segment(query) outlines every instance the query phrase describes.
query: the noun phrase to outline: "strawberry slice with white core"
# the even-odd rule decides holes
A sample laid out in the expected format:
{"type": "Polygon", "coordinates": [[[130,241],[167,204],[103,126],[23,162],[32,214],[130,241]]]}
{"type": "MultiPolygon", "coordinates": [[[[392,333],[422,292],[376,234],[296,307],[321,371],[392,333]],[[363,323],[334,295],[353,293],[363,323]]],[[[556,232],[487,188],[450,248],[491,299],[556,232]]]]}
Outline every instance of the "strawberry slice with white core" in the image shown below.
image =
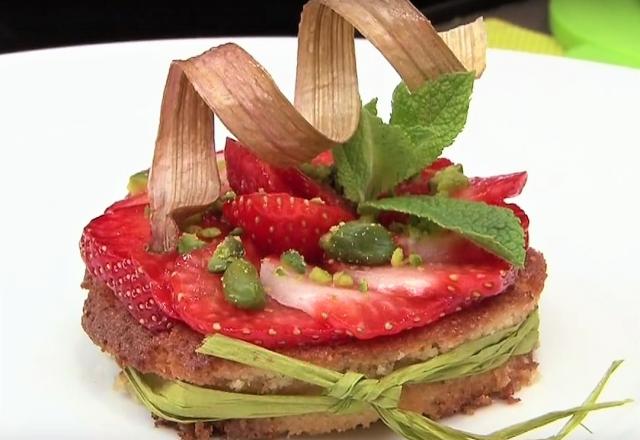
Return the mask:
{"type": "Polygon", "coordinates": [[[425,278],[418,283],[414,278],[411,289],[406,288],[406,271],[402,270],[373,268],[368,271],[373,283],[383,287],[383,291],[372,289],[362,292],[356,288],[344,288],[316,283],[306,276],[285,271],[284,275],[278,271],[279,261],[273,258],[265,258],[262,263],[260,274],[262,282],[268,295],[285,306],[300,310],[312,317],[326,322],[334,328],[359,339],[368,339],[384,335],[392,335],[407,329],[423,326],[435,321],[446,315],[460,310],[464,307],[482,298],[495,295],[503,291],[511,277],[497,269],[497,275],[505,280],[499,286],[493,277],[487,279],[488,272],[472,266],[462,266],[451,272],[443,270],[436,273],[415,269],[411,276],[425,278]],[[436,291],[427,286],[441,285],[444,289],[436,291]],[[459,272],[464,274],[463,284],[456,284],[460,281],[459,272]],[[417,294],[421,287],[423,295],[417,294]]]}
{"type": "Polygon", "coordinates": [[[437,296],[447,295],[452,292],[458,292],[477,297],[484,297],[498,294],[512,284],[515,278],[515,271],[511,265],[498,263],[493,265],[431,264],[424,264],[417,267],[409,266],[397,267],[385,266],[381,267],[351,266],[345,267],[341,270],[351,276],[357,283],[365,281],[369,289],[386,294],[427,298],[437,296]]]}
{"type": "Polygon", "coordinates": [[[499,259],[462,236],[454,232],[448,231],[442,231],[432,234],[426,234],[416,237],[409,235],[397,235],[394,239],[398,246],[402,247],[405,255],[415,254],[421,257],[423,263],[472,263],[491,262],[498,261],[499,259]]]}
{"type": "MultiPolygon", "coordinates": [[[[249,311],[236,308],[225,299],[221,281],[221,275],[212,273],[207,270],[207,263],[221,239],[216,239],[206,247],[177,258],[174,271],[171,275],[171,284],[175,309],[186,324],[194,330],[203,334],[221,333],[231,337],[248,341],[269,348],[324,343],[346,339],[344,331],[336,330],[322,320],[317,320],[299,310],[286,307],[268,297],[264,310],[249,311]]],[[[246,259],[257,265],[258,259],[250,241],[245,237],[243,241],[246,259]]]]}

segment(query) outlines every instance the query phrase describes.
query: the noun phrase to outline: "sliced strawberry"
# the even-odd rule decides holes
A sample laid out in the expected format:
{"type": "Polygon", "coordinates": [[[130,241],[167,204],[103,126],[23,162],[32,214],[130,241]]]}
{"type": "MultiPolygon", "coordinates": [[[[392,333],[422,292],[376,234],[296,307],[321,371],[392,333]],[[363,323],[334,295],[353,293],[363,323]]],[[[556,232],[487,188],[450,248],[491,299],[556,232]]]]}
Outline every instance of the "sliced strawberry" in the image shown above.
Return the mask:
{"type": "Polygon", "coordinates": [[[334,160],[332,152],[332,150],[328,150],[324,151],[318,155],[313,159],[312,159],[311,163],[315,165],[331,166],[334,164],[334,160]]]}
{"type": "Polygon", "coordinates": [[[224,153],[226,165],[227,178],[231,188],[238,194],[247,194],[262,191],[270,193],[275,192],[289,192],[289,186],[278,174],[275,167],[261,160],[248,149],[238,142],[227,137],[224,153]]]}
{"type": "Polygon", "coordinates": [[[120,209],[124,208],[145,205],[149,204],[148,192],[144,192],[133,196],[129,196],[110,205],[105,211],[107,213],[120,209]]]}
{"type": "Polygon", "coordinates": [[[172,317],[177,317],[172,307],[171,295],[167,285],[167,272],[176,256],[175,252],[160,254],[152,254],[145,251],[150,238],[150,225],[144,213],[146,205],[139,205],[111,208],[109,212],[93,220],[85,227],[80,243],[81,255],[91,275],[105,283],[127,307],[129,311],[142,325],[152,330],[161,330],[169,328],[172,324],[172,317]]]}
{"type": "Polygon", "coordinates": [[[456,233],[448,231],[442,231],[434,234],[425,234],[419,237],[415,237],[407,235],[397,235],[395,238],[396,243],[403,248],[405,255],[416,254],[420,256],[425,263],[470,263],[491,262],[498,261],[498,258],[473,243],[467,239],[456,233]]]}
{"type": "Polygon", "coordinates": [[[431,193],[430,185],[430,181],[437,172],[453,164],[449,159],[443,158],[438,158],[433,163],[426,167],[416,176],[406,181],[401,183],[395,188],[394,193],[398,195],[405,195],[409,194],[418,195],[425,195],[431,193]]]}
{"type": "Polygon", "coordinates": [[[223,206],[223,216],[233,225],[241,227],[249,237],[265,255],[270,254],[278,254],[290,249],[296,249],[310,261],[319,261],[322,256],[322,251],[318,244],[318,239],[333,226],[340,222],[352,220],[353,216],[350,212],[342,208],[291,196],[287,194],[278,193],[272,194],[257,193],[241,196],[223,206]]]}
{"type": "Polygon", "coordinates": [[[328,205],[348,207],[346,202],[329,187],[317,182],[296,168],[281,168],[273,166],[261,160],[247,148],[235,140],[227,139],[225,154],[227,173],[230,186],[239,195],[259,192],[274,193],[285,193],[295,196],[310,199],[318,197],[328,205]]]}
{"type": "Polygon", "coordinates": [[[406,288],[407,274],[405,269],[400,271],[371,269],[368,275],[383,291],[370,289],[363,293],[358,290],[317,284],[304,277],[289,273],[284,276],[274,273],[279,261],[272,258],[263,259],[261,270],[261,280],[269,295],[281,304],[300,310],[319,320],[323,319],[335,329],[360,339],[367,339],[379,336],[395,334],[404,330],[429,324],[446,315],[455,312],[481,298],[498,294],[503,290],[510,275],[500,273],[500,269],[477,268],[472,266],[453,266],[435,273],[427,266],[421,271],[415,268],[410,276],[413,281],[421,280],[420,295],[414,295],[415,291],[406,288]],[[434,284],[434,289],[424,286],[428,283],[434,284]],[[497,280],[506,280],[494,285],[497,280]]]}
{"type": "Polygon", "coordinates": [[[470,179],[470,186],[456,193],[453,197],[458,198],[475,201],[482,201],[489,204],[501,204],[505,199],[519,195],[527,181],[527,172],[520,172],[510,174],[494,176],[485,178],[477,177],[470,179]]]}
{"type": "Polygon", "coordinates": [[[288,194],[308,199],[319,198],[328,205],[335,206],[339,206],[351,210],[351,208],[345,200],[341,197],[331,188],[325,185],[320,184],[296,168],[282,169],[278,172],[280,176],[289,186],[288,194]]]}
{"type": "MultiPolygon", "coordinates": [[[[220,275],[207,272],[207,263],[219,241],[217,240],[206,247],[179,258],[171,277],[171,284],[174,295],[174,306],[181,319],[194,330],[203,334],[219,333],[268,347],[279,347],[328,342],[345,338],[344,332],[336,331],[326,323],[315,319],[300,311],[283,306],[268,297],[266,307],[260,311],[247,311],[236,308],[225,300],[220,275]]],[[[245,251],[248,251],[248,241],[244,238],[245,251]]]]}
{"type": "Polygon", "coordinates": [[[478,292],[482,297],[495,295],[505,290],[515,279],[515,269],[508,264],[496,259],[490,263],[478,264],[449,264],[429,263],[416,267],[409,266],[395,267],[388,266],[376,267],[343,267],[343,271],[351,276],[358,283],[364,279],[369,289],[382,293],[404,296],[426,298],[445,295],[452,291],[469,293],[478,292]]]}

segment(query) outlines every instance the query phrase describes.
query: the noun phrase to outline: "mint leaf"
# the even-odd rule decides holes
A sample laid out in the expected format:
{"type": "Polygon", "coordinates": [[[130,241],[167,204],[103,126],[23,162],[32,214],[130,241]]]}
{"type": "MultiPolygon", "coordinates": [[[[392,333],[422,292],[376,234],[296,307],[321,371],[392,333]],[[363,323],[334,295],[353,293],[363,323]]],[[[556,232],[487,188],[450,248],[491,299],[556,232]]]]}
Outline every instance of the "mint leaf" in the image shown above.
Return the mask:
{"type": "Polygon", "coordinates": [[[398,183],[407,177],[407,170],[415,159],[413,153],[411,142],[402,129],[385,124],[377,115],[376,102],[375,100],[363,107],[358,128],[353,137],[346,143],[333,149],[333,153],[337,171],[337,180],[344,190],[346,197],[355,202],[361,202],[371,199],[384,192],[389,191],[398,183]]]}
{"type": "Polygon", "coordinates": [[[360,205],[361,209],[371,209],[401,212],[428,220],[446,229],[454,231],[462,235],[481,247],[519,267],[523,267],[525,258],[524,237],[524,232],[517,218],[510,209],[489,205],[484,203],[443,197],[423,196],[405,196],[371,201],[360,205]]]}
{"type": "Polygon", "coordinates": [[[427,126],[442,137],[448,137],[452,139],[460,132],[465,123],[469,105],[469,101],[473,87],[474,75],[471,71],[444,75],[435,80],[425,83],[425,85],[411,93],[404,83],[399,84],[393,92],[390,124],[397,125],[407,128],[418,126],[427,126]]]}
{"type": "Polygon", "coordinates": [[[441,154],[443,149],[452,143],[465,124],[474,77],[472,73],[457,73],[442,76],[436,80],[427,82],[424,86],[412,93],[401,83],[395,90],[393,96],[393,108],[390,124],[384,122],[377,116],[376,99],[363,107],[359,126],[354,135],[348,142],[334,149],[338,183],[343,187],[346,196],[353,201],[358,203],[376,198],[380,194],[391,190],[399,183],[416,174],[436,159],[441,154]]]}
{"type": "Polygon", "coordinates": [[[435,80],[429,82],[414,92],[410,92],[403,83],[399,84],[394,91],[392,101],[392,112],[389,124],[402,127],[408,134],[415,146],[415,152],[420,158],[412,170],[412,174],[416,173],[439,157],[444,149],[452,144],[465,125],[469,106],[469,101],[473,88],[474,75],[471,71],[444,75],[435,80]]]}

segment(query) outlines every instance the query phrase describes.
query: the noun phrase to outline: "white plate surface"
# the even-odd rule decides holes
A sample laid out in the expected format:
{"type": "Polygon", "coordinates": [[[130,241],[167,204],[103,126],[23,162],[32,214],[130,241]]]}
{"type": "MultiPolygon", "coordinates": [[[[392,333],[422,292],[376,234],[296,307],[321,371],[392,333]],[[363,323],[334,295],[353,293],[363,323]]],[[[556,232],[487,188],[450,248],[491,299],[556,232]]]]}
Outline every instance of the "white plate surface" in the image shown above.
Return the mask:
{"type": "MultiPolygon", "coordinates": [[[[112,389],[116,366],[92,344],[79,325],[85,293],[79,287],[84,268],[76,247],[83,226],[122,194],[129,174],[150,165],[160,102],[169,60],[196,54],[222,40],[203,39],[106,45],[42,51],[0,56],[0,229],[3,233],[0,261],[0,438],[106,438],[172,439],[175,433],[153,427],[146,410],[112,389]]],[[[503,51],[490,51],[487,72],[477,84],[466,130],[446,155],[463,162],[469,175],[486,175],[528,169],[530,180],[519,202],[532,217],[532,245],[544,251],[549,263],[549,277],[542,302],[542,344],[538,354],[541,375],[535,384],[519,393],[521,404],[495,406],[449,420],[452,424],[481,433],[549,411],[579,404],[613,359],[627,359],[606,390],[604,398],[640,398],[640,319],[638,171],[640,160],[639,110],[640,106],[640,70],[503,51]]],[[[288,95],[292,94],[295,65],[295,41],[291,39],[240,39],[240,43],[265,65],[288,95]]],[[[596,435],[578,429],[573,439],[640,439],[640,405],[636,404],[591,415],[585,423],[596,435]]],[[[363,99],[379,96],[385,110],[398,77],[370,45],[359,41],[358,56],[363,99]]],[[[339,438],[390,439],[394,436],[379,426],[368,432],[350,433],[339,438]]],[[[554,430],[541,430],[535,437],[543,437],[554,430]]],[[[218,130],[218,144],[225,134],[218,130]]]]}

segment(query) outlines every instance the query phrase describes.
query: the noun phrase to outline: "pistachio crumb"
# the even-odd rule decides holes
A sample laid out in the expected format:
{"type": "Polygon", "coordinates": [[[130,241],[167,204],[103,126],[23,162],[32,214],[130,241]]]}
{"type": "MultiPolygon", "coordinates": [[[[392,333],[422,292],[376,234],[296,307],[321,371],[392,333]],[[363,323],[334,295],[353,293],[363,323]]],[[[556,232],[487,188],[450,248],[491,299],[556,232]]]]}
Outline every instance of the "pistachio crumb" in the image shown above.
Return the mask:
{"type": "Polygon", "coordinates": [[[282,265],[287,267],[299,274],[304,274],[306,271],[306,264],[303,256],[297,251],[293,249],[291,249],[282,253],[280,259],[282,265]]]}
{"type": "Polygon", "coordinates": [[[418,266],[422,265],[423,261],[421,256],[417,254],[413,253],[409,255],[408,260],[409,264],[414,267],[418,267],[418,266]]]}
{"type": "Polygon", "coordinates": [[[311,271],[309,274],[309,278],[310,280],[320,284],[328,284],[332,282],[332,275],[325,270],[321,268],[316,266],[311,271]]]}
{"type": "Polygon", "coordinates": [[[181,254],[185,254],[194,250],[199,249],[207,245],[206,243],[198,238],[195,234],[189,233],[183,233],[180,237],[178,244],[178,252],[181,254]]]}
{"type": "Polygon", "coordinates": [[[368,284],[366,280],[367,279],[361,279],[359,282],[358,289],[362,292],[364,293],[368,291],[368,284]]]}
{"type": "Polygon", "coordinates": [[[397,247],[393,252],[391,258],[391,265],[394,267],[400,267],[403,265],[404,261],[404,252],[402,248],[401,247],[397,247]]]}
{"type": "Polygon", "coordinates": [[[197,234],[202,231],[203,228],[201,226],[197,225],[190,225],[185,228],[185,232],[192,234],[197,234]]]}
{"type": "Polygon", "coordinates": [[[341,271],[340,271],[333,274],[333,279],[334,285],[338,286],[339,287],[351,287],[354,285],[354,281],[352,277],[349,275],[341,271]]]}
{"type": "Polygon", "coordinates": [[[205,238],[213,238],[218,237],[222,233],[220,229],[216,227],[209,227],[205,228],[201,228],[197,233],[200,237],[205,238]]]}

